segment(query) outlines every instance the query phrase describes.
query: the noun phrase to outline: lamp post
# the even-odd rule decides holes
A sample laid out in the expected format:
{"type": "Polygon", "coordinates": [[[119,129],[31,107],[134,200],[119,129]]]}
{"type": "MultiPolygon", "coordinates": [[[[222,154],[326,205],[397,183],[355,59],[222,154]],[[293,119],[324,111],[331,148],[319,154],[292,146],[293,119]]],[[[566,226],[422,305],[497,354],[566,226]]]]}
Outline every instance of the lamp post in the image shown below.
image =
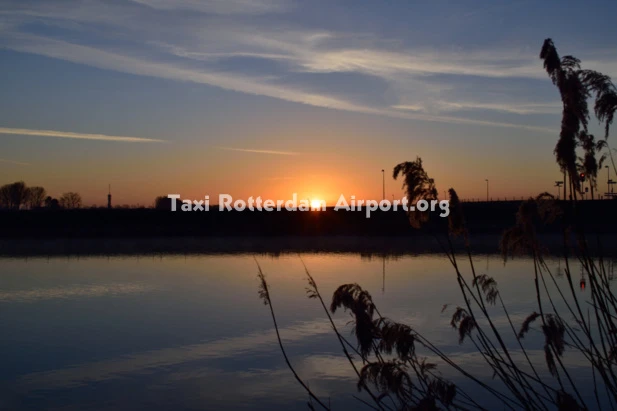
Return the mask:
{"type": "Polygon", "coordinates": [[[605,166],[605,167],[607,170],[607,199],[610,199],[610,196],[608,195],[610,191],[610,182],[609,184],[610,178],[610,169],[608,165],[605,166]]]}
{"type": "Polygon", "coordinates": [[[555,185],[557,188],[557,198],[559,198],[560,194],[560,188],[562,184],[563,186],[563,181],[557,181],[556,180],[555,185]]]}
{"type": "Polygon", "coordinates": [[[386,170],[382,169],[382,185],[383,191],[382,196],[382,200],[385,200],[385,171],[386,170]]]}
{"type": "Polygon", "coordinates": [[[489,200],[489,180],[487,179],[485,179],[486,183],[487,197],[486,195],[487,199],[487,203],[489,200]]]}

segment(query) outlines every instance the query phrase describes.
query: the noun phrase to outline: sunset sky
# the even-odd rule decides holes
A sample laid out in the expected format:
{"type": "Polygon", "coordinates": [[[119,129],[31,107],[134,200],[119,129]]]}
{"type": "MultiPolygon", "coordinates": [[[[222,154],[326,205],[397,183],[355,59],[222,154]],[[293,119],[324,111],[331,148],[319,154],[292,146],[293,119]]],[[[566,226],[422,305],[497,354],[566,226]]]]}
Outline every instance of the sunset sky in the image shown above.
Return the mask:
{"type": "MultiPolygon", "coordinates": [[[[43,185],[53,197],[70,190],[81,193],[85,204],[106,204],[107,184],[111,184],[114,203],[151,205],[156,196],[176,192],[189,199],[228,193],[235,197],[290,198],[295,191],[302,198],[320,198],[332,205],[341,194],[381,199],[382,169],[386,169],[386,197],[401,196],[400,184],[390,177],[395,164],[421,156],[428,173],[435,178],[440,193],[454,186],[462,198],[486,197],[486,178],[490,180],[490,197],[521,197],[545,191],[555,193],[554,182],[561,177],[552,152],[558,137],[561,110],[558,93],[546,75],[538,55],[544,38],[552,37],[561,55],[571,54],[581,59],[585,68],[596,69],[617,79],[617,1],[489,1],[167,0],[43,0],[5,0],[0,3],[0,185],[23,179],[28,185],[43,185]]],[[[592,133],[603,136],[595,118],[590,121],[592,133]]]]}

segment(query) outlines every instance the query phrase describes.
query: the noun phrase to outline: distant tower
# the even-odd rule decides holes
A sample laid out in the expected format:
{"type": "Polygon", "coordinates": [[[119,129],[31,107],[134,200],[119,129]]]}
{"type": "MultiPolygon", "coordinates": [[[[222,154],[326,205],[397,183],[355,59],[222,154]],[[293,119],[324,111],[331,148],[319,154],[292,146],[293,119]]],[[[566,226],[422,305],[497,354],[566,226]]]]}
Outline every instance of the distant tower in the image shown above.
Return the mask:
{"type": "Polygon", "coordinates": [[[112,195],[111,197],[111,193],[110,184],[109,186],[109,190],[107,198],[108,202],[107,200],[107,205],[108,209],[110,209],[112,208],[111,201],[112,195]]]}

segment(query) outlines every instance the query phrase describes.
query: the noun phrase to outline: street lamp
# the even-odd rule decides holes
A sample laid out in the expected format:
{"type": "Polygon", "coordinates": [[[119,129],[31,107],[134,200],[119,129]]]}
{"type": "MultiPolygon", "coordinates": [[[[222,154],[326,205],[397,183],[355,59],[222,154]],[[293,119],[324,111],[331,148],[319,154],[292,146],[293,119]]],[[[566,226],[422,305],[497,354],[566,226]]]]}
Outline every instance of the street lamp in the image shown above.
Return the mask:
{"type": "Polygon", "coordinates": [[[386,170],[382,169],[382,185],[383,191],[382,196],[382,200],[385,200],[385,171],[386,170]]]}
{"type": "Polygon", "coordinates": [[[610,197],[608,194],[609,194],[610,188],[610,182],[609,184],[610,178],[610,169],[608,165],[605,165],[606,170],[607,168],[607,199],[611,198],[610,197]]]}
{"type": "Polygon", "coordinates": [[[489,180],[487,179],[485,179],[486,183],[487,196],[486,196],[487,198],[486,200],[488,203],[489,199],[489,180]]]}
{"type": "MultiPolygon", "coordinates": [[[[563,181],[556,181],[555,184],[556,188],[557,186],[557,191],[558,195],[557,198],[559,198],[560,194],[559,195],[560,191],[560,188],[562,184],[563,186],[563,181]]],[[[565,195],[564,193],[564,197],[565,199],[565,195]]]]}

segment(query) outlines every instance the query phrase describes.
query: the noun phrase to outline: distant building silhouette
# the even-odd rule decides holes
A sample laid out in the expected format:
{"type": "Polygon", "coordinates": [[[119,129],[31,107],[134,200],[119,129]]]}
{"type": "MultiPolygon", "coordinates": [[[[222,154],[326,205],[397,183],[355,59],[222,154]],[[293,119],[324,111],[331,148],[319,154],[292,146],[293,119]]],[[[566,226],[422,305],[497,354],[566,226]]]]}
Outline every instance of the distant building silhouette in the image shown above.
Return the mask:
{"type": "Polygon", "coordinates": [[[107,208],[110,209],[112,208],[111,199],[112,198],[111,193],[110,185],[109,184],[109,189],[107,199],[107,208]]]}

